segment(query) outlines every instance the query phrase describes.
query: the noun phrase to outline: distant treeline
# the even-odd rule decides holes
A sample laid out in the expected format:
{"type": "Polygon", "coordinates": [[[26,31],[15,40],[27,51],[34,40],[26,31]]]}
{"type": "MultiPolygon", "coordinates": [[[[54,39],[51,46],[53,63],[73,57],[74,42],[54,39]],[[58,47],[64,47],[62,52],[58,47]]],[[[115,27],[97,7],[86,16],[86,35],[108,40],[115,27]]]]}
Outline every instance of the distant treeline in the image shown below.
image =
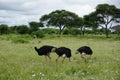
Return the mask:
{"type": "Polygon", "coordinates": [[[98,6],[97,4],[96,10],[87,15],[85,15],[82,17],[80,17],[76,14],[72,12],[64,10],[56,10],[51,12],[51,13],[41,16],[40,21],[41,22],[34,22],[33,20],[31,23],[30,21],[28,27],[27,25],[9,26],[5,24],[1,24],[0,27],[0,34],[7,34],[11,33],[20,34],[29,34],[34,35],[34,34],[38,35],[42,35],[40,36],[43,37],[43,34],[59,34],[57,35],[65,34],[80,35],[84,35],[85,33],[90,34],[105,34],[108,39],[110,33],[115,33],[119,34],[120,32],[120,25],[114,26],[112,25],[118,23],[119,25],[120,21],[120,9],[115,6],[116,5],[103,4],[99,4],[98,6]],[[50,28],[51,26],[54,28],[50,28]],[[45,27],[49,27],[49,28],[45,28],[45,27]]]}
{"type": "MultiPolygon", "coordinates": [[[[59,36],[59,29],[53,28],[44,28],[36,30],[32,29],[29,27],[25,25],[16,26],[8,27],[7,25],[3,24],[1,25],[0,26],[0,32],[1,36],[3,34],[22,34],[20,35],[27,34],[34,35],[35,34],[39,37],[41,38],[44,37],[44,34],[52,35],[53,34],[58,34],[59,36]]],[[[82,32],[79,28],[65,28],[62,33],[62,35],[80,35],[85,36],[83,34],[83,30],[82,32]]],[[[104,31],[106,30],[102,29],[97,29],[96,31],[89,29],[85,29],[84,32],[84,34],[96,34],[94,35],[100,34],[104,34],[104,31]]],[[[116,34],[117,32],[116,31],[112,32],[109,30],[109,34],[110,33],[116,34]]]]}

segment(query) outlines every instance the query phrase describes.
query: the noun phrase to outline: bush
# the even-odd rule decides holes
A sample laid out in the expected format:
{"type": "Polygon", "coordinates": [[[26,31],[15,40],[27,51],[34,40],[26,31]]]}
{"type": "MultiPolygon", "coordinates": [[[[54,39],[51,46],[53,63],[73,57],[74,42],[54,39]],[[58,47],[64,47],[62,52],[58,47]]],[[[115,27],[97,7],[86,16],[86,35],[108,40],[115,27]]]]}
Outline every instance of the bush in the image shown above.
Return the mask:
{"type": "Polygon", "coordinates": [[[26,40],[21,38],[16,38],[11,40],[13,41],[11,42],[16,43],[28,43],[30,42],[26,40]]]}
{"type": "Polygon", "coordinates": [[[80,35],[81,33],[82,32],[78,29],[72,29],[71,32],[72,35],[80,35]]]}
{"type": "Polygon", "coordinates": [[[63,31],[63,35],[64,33],[66,35],[71,33],[71,30],[67,28],[63,31]]]}
{"type": "Polygon", "coordinates": [[[9,33],[9,30],[8,25],[2,24],[0,26],[0,34],[5,34],[9,33]]]}
{"type": "Polygon", "coordinates": [[[41,38],[45,37],[44,33],[40,30],[32,32],[31,36],[32,34],[32,36],[35,35],[39,38],[41,38]]]}
{"type": "Polygon", "coordinates": [[[50,28],[46,28],[41,30],[46,34],[57,34],[59,30],[58,29],[50,28]]]}
{"type": "Polygon", "coordinates": [[[25,25],[19,25],[21,26],[17,26],[16,29],[17,33],[21,34],[25,34],[29,33],[29,28],[25,25]]]}

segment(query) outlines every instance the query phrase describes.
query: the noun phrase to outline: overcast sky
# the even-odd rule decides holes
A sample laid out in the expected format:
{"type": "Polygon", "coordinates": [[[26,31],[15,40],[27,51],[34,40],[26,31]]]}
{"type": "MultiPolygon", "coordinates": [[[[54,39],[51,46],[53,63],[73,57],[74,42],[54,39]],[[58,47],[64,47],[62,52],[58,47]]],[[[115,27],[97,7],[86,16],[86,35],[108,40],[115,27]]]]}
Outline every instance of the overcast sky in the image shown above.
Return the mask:
{"type": "Polygon", "coordinates": [[[94,11],[96,6],[99,4],[103,4],[105,3],[114,5],[118,8],[120,8],[120,0],[0,0],[0,24],[6,24],[10,26],[19,25],[28,25],[29,22],[34,21],[39,22],[40,17],[45,14],[49,14],[51,12],[60,9],[58,10],[64,9],[75,13],[81,17],[84,17],[82,16],[88,14],[93,11],[94,11]]]}

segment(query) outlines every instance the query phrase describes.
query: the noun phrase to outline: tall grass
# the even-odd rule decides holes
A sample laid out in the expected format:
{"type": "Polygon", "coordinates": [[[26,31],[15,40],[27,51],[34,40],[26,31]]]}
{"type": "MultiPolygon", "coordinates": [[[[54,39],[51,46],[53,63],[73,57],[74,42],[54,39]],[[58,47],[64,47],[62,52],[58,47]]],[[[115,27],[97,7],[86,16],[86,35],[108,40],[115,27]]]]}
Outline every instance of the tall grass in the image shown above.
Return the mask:
{"type": "Polygon", "coordinates": [[[39,39],[40,43],[38,43],[38,45],[39,47],[43,45],[52,45],[58,47],[62,46],[69,47],[72,51],[72,58],[74,59],[73,62],[69,62],[69,61],[70,60],[66,59],[64,64],[61,63],[62,58],[59,59],[57,65],[55,62],[56,57],[57,59],[57,55],[55,53],[51,53],[52,60],[50,63],[49,59],[47,63],[45,60],[45,57],[43,56],[38,56],[34,49],[34,39],[31,39],[33,38],[28,36],[26,37],[15,35],[5,35],[0,37],[0,80],[119,80],[120,78],[120,54],[119,56],[120,48],[120,42],[119,40],[109,39],[86,38],[75,37],[69,36],[71,37],[64,36],[60,37],[48,38],[39,39]],[[93,50],[93,55],[92,60],[89,59],[89,55],[85,64],[80,57],[80,54],[75,54],[76,49],[83,45],[87,45],[91,47],[93,50]],[[21,39],[27,40],[29,43],[17,43],[12,42],[12,39],[15,39],[19,37],[21,39]]]}

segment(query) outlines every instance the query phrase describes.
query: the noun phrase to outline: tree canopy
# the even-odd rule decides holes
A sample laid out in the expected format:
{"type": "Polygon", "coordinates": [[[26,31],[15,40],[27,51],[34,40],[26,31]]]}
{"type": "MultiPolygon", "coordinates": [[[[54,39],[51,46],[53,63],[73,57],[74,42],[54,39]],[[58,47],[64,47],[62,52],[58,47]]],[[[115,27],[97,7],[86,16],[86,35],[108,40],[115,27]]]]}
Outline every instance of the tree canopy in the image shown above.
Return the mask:
{"type": "Polygon", "coordinates": [[[106,27],[105,28],[106,37],[109,37],[108,31],[108,27],[110,27],[111,26],[113,22],[120,22],[119,19],[120,21],[120,9],[116,8],[114,5],[104,4],[100,4],[96,7],[96,11],[95,11],[97,15],[98,18],[99,16],[99,20],[96,21],[98,21],[100,26],[102,27],[106,27]]]}
{"type": "Polygon", "coordinates": [[[64,10],[57,10],[50,13],[51,14],[43,15],[40,19],[40,21],[45,23],[47,26],[52,26],[60,28],[59,29],[59,33],[60,35],[62,31],[63,31],[65,27],[69,27],[73,25],[72,23],[73,23],[76,18],[79,18],[77,17],[79,16],[74,13],[64,10]]]}
{"type": "Polygon", "coordinates": [[[30,30],[31,32],[39,30],[39,27],[43,27],[43,24],[38,22],[32,22],[34,21],[30,22],[29,21],[30,30]]]}
{"type": "Polygon", "coordinates": [[[84,17],[85,21],[85,25],[88,26],[92,26],[94,28],[98,26],[102,26],[100,27],[105,28],[105,31],[106,37],[109,37],[108,30],[108,28],[112,26],[112,24],[116,22],[120,22],[120,9],[115,7],[114,5],[104,4],[100,4],[96,7],[96,11],[93,12],[88,15],[85,15],[84,17]]]}

